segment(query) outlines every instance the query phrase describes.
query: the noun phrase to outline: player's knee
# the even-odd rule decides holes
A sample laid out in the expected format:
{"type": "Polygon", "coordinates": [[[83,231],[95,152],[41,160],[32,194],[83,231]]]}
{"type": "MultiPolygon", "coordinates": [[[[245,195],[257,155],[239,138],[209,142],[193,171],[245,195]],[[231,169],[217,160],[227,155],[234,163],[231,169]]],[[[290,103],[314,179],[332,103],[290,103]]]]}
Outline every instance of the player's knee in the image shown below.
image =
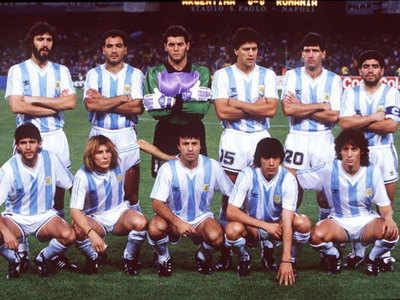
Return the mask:
{"type": "Polygon", "coordinates": [[[148,226],[148,232],[151,237],[157,237],[161,235],[167,231],[168,229],[168,224],[164,221],[160,219],[153,218],[149,223],[148,226]]]}
{"type": "Polygon", "coordinates": [[[206,235],[207,236],[207,240],[206,242],[214,247],[218,247],[222,245],[223,241],[223,237],[222,230],[217,229],[213,229],[213,230],[208,231],[206,235]]]}
{"type": "Polygon", "coordinates": [[[74,230],[71,226],[70,228],[66,228],[62,230],[60,236],[63,241],[64,244],[66,245],[70,245],[74,243],[76,239],[76,235],[74,230]]]}
{"type": "Polygon", "coordinates": [[[305,233],[310,232],[312,226],[311,222],[307,216],[303,214],[296,214],[294,219],[293,224],[294,230],[301,233],[305,233]]]}
{"type": "Polygon", "coordinates": [[[310,243],[316,245],[325,242],[327,242],[326,237],[323,231],[322,231],[317,227],[319,226],[316,226],[312,229],[310,239],[310,243]]]}
{"type": "Polygon", "coordinates": [[[140,215],[135,217],[132,223],[132,229],[136,230],[137,231],[142,231],[146,230],[148,222],[144,215],[140,215]]]}
{"type": "Polygon", "coordinates": [[[228,240],[235,240],[239,239],[242,235],[243,231],[245,230],[244,225],[238,222],[231,222],[227,224],[225,230],[226,236],[228,240]]]}
{"type": "Polygon", "coordinates": [[[84,240],[86,237],[86,235],[84,231],[75,223],[74,222],[72,226],[76,237],[76,240],[84,240]]]}

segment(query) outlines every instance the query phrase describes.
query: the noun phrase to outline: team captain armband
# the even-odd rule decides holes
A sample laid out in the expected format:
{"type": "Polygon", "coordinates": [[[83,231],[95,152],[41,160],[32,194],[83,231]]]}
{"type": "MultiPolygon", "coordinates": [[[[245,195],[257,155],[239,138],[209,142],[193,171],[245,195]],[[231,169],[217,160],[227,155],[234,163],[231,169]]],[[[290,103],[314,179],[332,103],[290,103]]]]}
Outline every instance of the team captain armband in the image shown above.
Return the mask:
{"type": "Polygon", "coordinates": [[[175,103],[175,99],[174,97],[166,96],[160,93],[159,89],[155,89],[153,94],[148,94],[144,96],[143,100],[143,104],[146,111],[159,110],[168,109],[172,107],[175,103]]]}
{"type": "Polygon", "coordinates": [[[390,107],[386,107],[385,111],[386,117],[384,118],[389,118],[394,120],[398,122],[400,122],[400,108],[396,106],[388,106],[390,107]]]}

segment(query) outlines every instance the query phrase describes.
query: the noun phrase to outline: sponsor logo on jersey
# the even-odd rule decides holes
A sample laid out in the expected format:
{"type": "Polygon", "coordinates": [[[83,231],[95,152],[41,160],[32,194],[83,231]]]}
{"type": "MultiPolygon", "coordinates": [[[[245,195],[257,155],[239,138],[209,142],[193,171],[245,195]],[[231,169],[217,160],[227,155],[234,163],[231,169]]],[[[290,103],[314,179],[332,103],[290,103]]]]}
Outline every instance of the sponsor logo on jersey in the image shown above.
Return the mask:
{"type": "Polygon", "coordinates": [[[24,86],[29,86],[30,84],[29,80],[24,80],[23,83],[24,86]]]}

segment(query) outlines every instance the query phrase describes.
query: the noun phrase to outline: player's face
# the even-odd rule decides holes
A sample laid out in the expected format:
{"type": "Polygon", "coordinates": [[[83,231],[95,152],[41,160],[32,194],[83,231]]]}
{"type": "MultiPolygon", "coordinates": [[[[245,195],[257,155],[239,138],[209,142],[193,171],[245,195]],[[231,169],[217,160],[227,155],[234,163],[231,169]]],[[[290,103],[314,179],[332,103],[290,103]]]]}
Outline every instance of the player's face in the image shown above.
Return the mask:
{"type": "Polygon", "coordinates": [[[105,43],[103,47],[103,55],[105,56],[106,62],[107,64],[112,65],[117,65],[124,61],[125,56],[127,53],[127,49],[126,44],[125,46],[123,40],[121,37],[117,36],[115,37],[108,37],[105,41],[105,43]]]}
{"type": "Polygon", "coordinates": [[[164,43],[164,50],[167,52],[169,60],[175,63],[176,64],[178,64],[183,61],[186,57],[190,47],[190,43],[189,42],[185,42],[185,38],[183,36],[180,36],[176,37],[168,37],[166,43],[164,43]]]}
{"type": "Polygon", "coordinates": [[[321,51],[320,47],[318,46],[304,46],[302,52],[302,59],[307,70],[313,71],[321,67],[322,67],[322,61],[325,59],[326,55],[326,51],[321,51]]]}
{"type": "Polygon", "coordinates": [[[47,61],[51,55],[52,51],[53,43],[53,38],[49,33],[45,33],[40,35],[35,35],[33,38],[33,46],[32,51],[33,49],[33,55],[39,62],[43,63],[47,61]]]}
{"type": "Polygon", "coordinates": [[[237,57],[237,64],[239,68],[250,69],[251,69],[255,66],[258,50],[258,48],[257,43],[253,42],[247,42],[249,43],[245,43],[238,48],[240,49],[235,49],[234,52],[237,57]]]}
{"type": "Polygon", "coordinates": [[[110,148],[105,145],[100,145],[96,151],[94,155],[94,163],[96,171],[100,172],[101,173],[105,173],[109,170],[111,163],[112,158],[112,154],[110,148]]]}
{"type": "Polygon", "coordinates": [[[347,172],[352,175],[356,173],[360,168],[361,151],[359,147],[349,144],[347,144],[342,147],[341,151],[342,161],[342,165],[343,167],[346,171],[347,172]]]}
{"type": "Polygon", "coordinates": [[[29,138],[22,138],[24,139],[20,139],[16,145],[18,152],[20,153],[22,157],[22,161],[27,165],[31,167],[34,166],[37,160],[37,156],[40,149],[41,144],[37,139],[29,138]]]}
{"type": "Polygon", "coordinates": [[[195,138],[181,138],[180,136],[179,140],[178,149],[180,153],[180,156],[183,161],[184,162],[191,163],[197,161],[198,157],[200,153],[200,140],[195,138]]]}
{"type": "Polygon", "coordinates": [[[359,73],[362,78],[363,79],[365,84],[369,86],[376,86],[380,80],[383,76],[384,72],[384,68],[381,67],[379,61],[378,61],[374,59],[368,59],[363,62],[359,69],[359,73]]]}
{"type": "Polygon", "coordinates": [[[278,172],[279,166],[281,162],[281,161],[280,157],[272,158],[274,157],[266,158],[261,157],[260,160],[261,165],[261,169],[262,173],[267,180],[271,180],[278,172]]]}

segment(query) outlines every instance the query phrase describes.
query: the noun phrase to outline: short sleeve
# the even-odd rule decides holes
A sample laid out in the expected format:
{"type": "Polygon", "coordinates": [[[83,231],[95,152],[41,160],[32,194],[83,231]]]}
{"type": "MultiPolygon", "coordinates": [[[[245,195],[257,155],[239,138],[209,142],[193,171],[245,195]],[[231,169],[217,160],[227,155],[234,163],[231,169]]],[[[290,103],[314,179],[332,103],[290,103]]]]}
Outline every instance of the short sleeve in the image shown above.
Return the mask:
{"type": "Polygon", "coordinates": [[[229,98],[229,82],[224,70],[225,69],[221,69],[217,71],[216,71],[213,78],[212,83],[212,98],[213,100],[218,99],[225,99],[229,98]]]}
{"type": "Polygon", "coordinates": [[[237,207],[241,208],[246,200],[247,194],[251,187],[253,175],[252,171],[248,168],[246,168],[246,169],[239,173],[234,186],[231,194],[229,198],[229,204],[231,204],[237,207]]]}
{"type": "Polygon", "coordinates": [[[169,196],[170,189],[172,182],[172,174],[170,168],[169,163],[164,163],[161,167],[157,173],[157,175],[150,197],[152,199],[159,200],[163,202],[166,202],[169,196]]]}
{"type": "Polygon", "coordinates": [[[23,96],[23,88],[21,76],[21,71],[18,65],[13,65],[8,72],[6,89],[5,96],[6,101],[8,97],[11,96],[17,95],[18,96],[23,96]]]}
{"type": "Polygon", "coordinates": [[[78,170],[74,178],[74,181],[71,194],[70,203],[70,208],[74,208],[77,209],[82,210],[84,209],[86,196],[88,189],[88,182],[86,177],[83,171],[82,170],[78,170]]]}

